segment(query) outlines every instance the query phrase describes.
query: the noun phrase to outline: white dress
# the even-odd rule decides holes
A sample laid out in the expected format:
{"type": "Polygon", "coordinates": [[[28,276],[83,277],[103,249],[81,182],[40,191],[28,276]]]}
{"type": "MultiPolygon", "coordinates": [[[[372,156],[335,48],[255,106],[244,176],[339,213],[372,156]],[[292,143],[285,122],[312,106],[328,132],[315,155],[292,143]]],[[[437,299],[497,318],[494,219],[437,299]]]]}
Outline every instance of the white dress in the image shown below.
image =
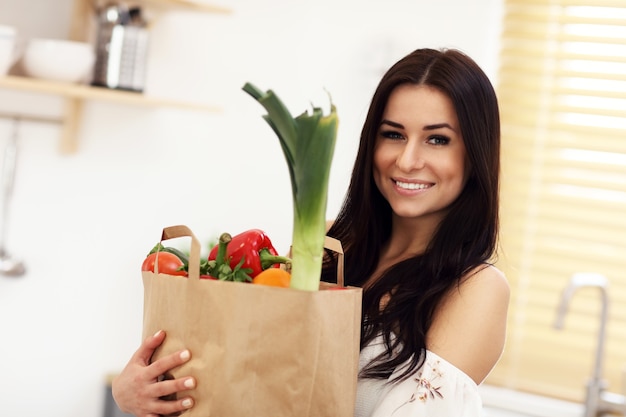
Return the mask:
{"type": "MultiPolygon", "coordinates": [[[[482,402],[477,385],[468,375],[431,351],[427,351],[424,365],[409,378],[397,384],[386,384],[387,380],[358,378],[355,417],[483,417],[482,402]]],[[[359,370],[373,358],[384,351],[384,343],[381,335],[361,351],[359,363],[359,370]]],[[[401,372],[402,365],[389,377],[392,379],[401,372]]]]}

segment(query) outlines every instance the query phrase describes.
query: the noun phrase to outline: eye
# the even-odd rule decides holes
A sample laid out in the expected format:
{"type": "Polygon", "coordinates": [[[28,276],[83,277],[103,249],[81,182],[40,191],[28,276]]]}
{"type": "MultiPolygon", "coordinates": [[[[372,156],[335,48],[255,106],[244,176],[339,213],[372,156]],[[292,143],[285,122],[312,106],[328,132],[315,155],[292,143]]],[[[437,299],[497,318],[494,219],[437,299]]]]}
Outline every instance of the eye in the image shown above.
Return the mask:
{"type": "Polygon", "coordinates": [[[381,137],[389,139],[398,140],[404,139],[404,137],[400,132],[393,130],[383,130],[379,133],[381,137]]]}
{"type": "Polygon", "coordinates": [[[450,138],[440,135],[436,135],[428,138],[428,143],[435,145],[446,145],[450,142],[450,138]]]}

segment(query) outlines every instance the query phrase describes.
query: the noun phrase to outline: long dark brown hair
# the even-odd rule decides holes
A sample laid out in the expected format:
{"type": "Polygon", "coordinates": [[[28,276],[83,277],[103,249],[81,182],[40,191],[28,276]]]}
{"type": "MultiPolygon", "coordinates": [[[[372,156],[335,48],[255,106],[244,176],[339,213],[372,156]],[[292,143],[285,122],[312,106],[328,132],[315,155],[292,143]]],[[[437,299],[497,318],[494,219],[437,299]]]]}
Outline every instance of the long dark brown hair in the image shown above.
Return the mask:
{"type": "MultiPolygon", "coordinates": [[[[424,253],[401,262],[387,269],[363,294],[363,313],[361,349],[382,333],[386,343],[387,351],[363,369],[360,376],[372,378],[388,378],[396,367],[408,361],[409,365],[397,380],[403,380],[423,365],[427,334],[435,311],[445,295],[470,271],[493,260],[496,251],[498,230],[498,203],[500,160],[500,125],[497,99],[492,85],[487,76],[471,58],[457,50],[418,49],[401,59],[386,72],[375,91],[361,134],[359,147],[345,201],[328,234],[340,240],[344,245],[346,283],[362,287],[376,269],[382,248],[390,237],[392,213],[391,208],[376,186],[373,177],[373,156],[379,126],[390,94],[398,85],[409,84],[432,86],[448,96],[454,105],[465,146],[469,175],[465,186],[458,198],[452,203],[424,253]],[[381,309],[381,297],[391,295],[385,307],[381,309]]],[[[333,280],[336,264],[327,256],[324,266],[323,279],[333,280]]]]}

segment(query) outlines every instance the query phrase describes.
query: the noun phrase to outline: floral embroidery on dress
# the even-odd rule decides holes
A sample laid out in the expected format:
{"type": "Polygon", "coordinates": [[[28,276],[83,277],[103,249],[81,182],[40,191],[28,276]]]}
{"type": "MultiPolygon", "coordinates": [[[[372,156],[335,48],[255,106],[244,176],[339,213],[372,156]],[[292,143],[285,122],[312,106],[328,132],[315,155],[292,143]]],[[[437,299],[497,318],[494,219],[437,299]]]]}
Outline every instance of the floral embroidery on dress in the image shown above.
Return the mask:
{"type": "Polygon", "coordinates": [[[442,385],[435,385],[436,381],[445,376],[439,367],[440,361],[436,360],[435,362],[426,362],[422,368],[413,379],[416,384],[415,389],[410,398],[402,404],[396,408],[392,415],[405,405],[417,401],[424,403],[429,399],[444,398],[443,394],[440,391],[442,385]],[[424,373],[424,367],[429,367],[432,374],[430,379],[423,377],[424,373]]]}

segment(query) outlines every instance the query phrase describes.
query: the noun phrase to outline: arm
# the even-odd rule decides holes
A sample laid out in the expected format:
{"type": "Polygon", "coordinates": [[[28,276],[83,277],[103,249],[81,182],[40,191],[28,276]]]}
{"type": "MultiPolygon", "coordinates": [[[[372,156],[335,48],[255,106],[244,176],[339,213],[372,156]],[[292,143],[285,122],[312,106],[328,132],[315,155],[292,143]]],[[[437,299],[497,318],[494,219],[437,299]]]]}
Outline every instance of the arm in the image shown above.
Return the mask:
{"type": "Polygon", "coordinates": [[[452,290],[435,313],[432,325],[427,336],[427,348],[469,375],[478,385],[482,382],[499,360],[504,347],[510,290],[504,275],[496,267],[489,266],[479,268],[463,280],[460,285],[452,290]]]}
{"type": "Polygon", "coordinates": [[[156,348],[161,345],[165,337],[165,332],[159,331],[153,336],[147,338],[133,355],[128,363],[119,375],[112,381],[112,391],[113,397],[121,411],[132,414],[138,417],[157,417],[161,415],[168,415],[191,408],[194,400],[190,397],[180,398],[176,400],[168,400],[160,398],[182,391],[188,390],[195,387],[195,380],[189,376],[172,380],[159,381],[159,377],[163,375],[168,371],[188,361],[190,357],[189,351],[185,350],[173,353],[150,363],[150,359],[156,348]]]}

